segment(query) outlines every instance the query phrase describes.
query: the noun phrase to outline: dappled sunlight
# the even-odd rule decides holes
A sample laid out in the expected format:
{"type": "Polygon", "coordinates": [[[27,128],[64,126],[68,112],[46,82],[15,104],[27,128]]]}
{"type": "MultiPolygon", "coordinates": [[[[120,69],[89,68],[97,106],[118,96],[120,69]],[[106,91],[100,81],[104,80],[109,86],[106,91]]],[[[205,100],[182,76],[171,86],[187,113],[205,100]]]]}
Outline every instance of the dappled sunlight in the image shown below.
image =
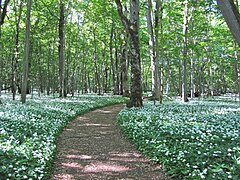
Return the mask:
{"type": "Polygon", "coordinates": [[[140,154],[135,152],[131,153],[123,152],[115,152],[113,153],[109,153],[110,157],[109,156],[109,160],[113,161],[126,162],[149,162],[149,160],[141,156],[143,155],[140,154]]]}
{"type": "Polygon", "coordinates": [[[76,119],[84,122],[89,122],[90,120],[90,119],[83,116],[80,116],[76,119]]]}
{"type": "Polygon", "coordinates": [[[59,180],[73,180],[74,178],[74,176],[69,174],[57,174],[59,175],[55,175],[54,178],[54,179],[59,180]]]}
{"type": "Polygon", "coordinates": [[[97,162],[96,163],[92,163],[84,168],[83,171],[83,172],[90,173],[109,172],[125,172],[130,170],[130,168],[124,166],[107,163],[97,162]]]}
{"type": "MultiPolygon", "coordinates": [[[[64,131],[67,134],[62,134],[62,142],[58,157],[59,163],[56,173],[62,175],[57,177],[61,177],[66,174],[73,174],[70,178],[87,180],[100,179],[104,180],[107,179],[140,179],[147,179],[150,175],[154,179],[162,179],[161,168],[156,167],[156,166],[138,152],[133,145],[128,142],[120,133],[118,128],[116,126],[114,116],[108,114],[116,110],[116,106],[108,110],[110,108],[105,108],[100,111],[96,110],[82,117],[79,117],[68,126],[64,131]]],[[[122,105],[117,107],[121,109],[122,105]]],[[[119,112],[118,109],[115,114],[119,112]]]]}
{"type": "Polygon", "coordinates": [[[84,123],[86,124],[81,124],[77,126],[96,126],[105,127],[109,127],[112,125],[108,124],[104,124],[90,123],[84,123]]]}
{"type": "Polygon", "coordinates": [[[63,130],[65,131],[74,131],[74,129],[67,128],[65,129],[63,130]]]}
{"type": "Polygon", "coordinates": [[[64,167],[71,168],[81,168],[82,169],[83,168],[82,165],[81,165],[77,163],[69,162],[71,163],[62,163],[63,168],[64,167]]]}
{"type": "Polygon", "coordinates": [[[110,114],[114,112],[107,110],[99,109],[94,112],[96,113],[98,113],[101,112],[99,113],[110,114]]]}
{"type": "Polygon", "coordinates": [[[126,162],[149,162],[149,160],[145,158],[140,154],[135,152],[130,153],[126,152],[113,152],[109,153],[109,160],[113,161],[126,162]]]}
{"type": "Polygon", "coordinates": [[[235,113],[240,112],[240,108],[219,108],[214,111],[212,112],[215,114],[222,114],[235,113]]]}
{"type": "Polygon", "coordinates": [[[134,152],[133,153],[121,152],[113,152],[109,153],[110,156],[125,157],[142,157],[142,155],[138,153],[134,152]]]}
{"type": "Polygon", "coordinates": [[[114,157],[110,158],[111,161],[115,161],[126,162],[148,162],[150,161],[145,158],[129,158],[131,157],[126,158],[122,157],[123,158],[119,157],[114,157]]]}
{"type": "Polygon", "coordinates": [[[89,160],[93,158],[93,156],[85,155],[65,155],[66,158],[73,159],[87,160],[89,160]]]}

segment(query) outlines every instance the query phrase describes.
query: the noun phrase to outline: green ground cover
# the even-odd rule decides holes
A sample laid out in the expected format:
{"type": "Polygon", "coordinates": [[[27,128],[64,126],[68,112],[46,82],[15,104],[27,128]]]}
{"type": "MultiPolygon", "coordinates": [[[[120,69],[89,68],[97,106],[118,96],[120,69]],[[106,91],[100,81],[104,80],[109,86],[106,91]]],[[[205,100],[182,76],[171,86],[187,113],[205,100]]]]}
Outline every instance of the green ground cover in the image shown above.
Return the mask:
{"type": "Polygon", "coordinates": [[[180,179],[236,179],[240,179],[240,106],[239,102],[218,100],[212,100],[210,101],[194,101],[187,103],[183,103],[174,101],[155,106],[149,102],[145,103],[145,108],[137,108],[125,109],[118,115],[118,121],[124,131],[135,143],[140,150],[153,160],[161,163],[171,176],[180,179]]]}
{"type": "Polygon", "coordinates": [[[78,115],[93,109],[104,106],[119,103],[126,101],[124,98],[117,96],[110,96],[80,95],[79,97],[62,99],[50,97],[45,97],[30,99],[29,98],[27,103],[23,105],[18,101],[12,101],[10,96],[3,96],[2,99],[3,104],[0,107],[0,179],[43,179],[47,174],[48,168],[54,155],[54,153],[56,146],[56,138],[66,124],[71,120],[78,115]]]}

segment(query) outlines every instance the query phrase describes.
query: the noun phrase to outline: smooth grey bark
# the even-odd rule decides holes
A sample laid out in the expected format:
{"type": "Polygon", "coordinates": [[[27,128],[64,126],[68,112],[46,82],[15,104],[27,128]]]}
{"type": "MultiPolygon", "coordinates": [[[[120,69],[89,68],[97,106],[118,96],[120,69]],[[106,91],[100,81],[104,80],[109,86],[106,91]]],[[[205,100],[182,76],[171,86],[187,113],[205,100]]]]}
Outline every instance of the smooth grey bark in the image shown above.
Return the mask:
{"type": "MultiPolygon", "coordinates": [[[[240,15],[238,9],[239,8],[235,5],[233,0],[217,0],[218,5],[228,26],[233,36],[236,40],[239,45],[240,45],[240,15]]],[[[236,81],[239,97],[240,100],[240,75],[238,62],[235,65],[236,79],[236,81]]],[[[234,56],[238,58],[238,55],[234,54],[236,55],[234,56]]],[[[238,60],[238,59],[236,60],[237,62],[238,60]]]]}
{"type": "Polygon", "coordinates": [[[158,73],[159,69],[158,68],[158,57],[159,45],[158,41],[159,19],[159,11],[160,5],[158,0],[156,3],[155,17],[153,14],[153,5],[152,0],[147,0],[147,9],[146,14],[147,20],[147,24],[149,36],[150,56],[151,61],[152,77],[152,94],[154,102],[155,105],[155,99],[161,99],[160,96],[159,78],[158,73]]]}
{"type": "Polygon", "coordinates": [[[109,45],[110,54],[111,68],[112,84],[113,90],[113,94],[115,95],[117,94],[117,90],[116,85],[117,87],[116,78],[116,72],[114,60],[113,55],[113,47],[114,31],[114,21],[112,24],[110,38],[110,47],[109,45]]]}
{"type": "Polygon", "coordinates": [[[237,41],[240,46],[240,15],[236,6],[233,0],[217,0],[218,5],[228,26],[232,34],[237,41]]]}
{"type": "Polygon", "coordinates": [[[27,84],[28,82],[29,66],[30,48],[30,27],[31,23],[30,22],[31,14],[32,0],[28,0],[27,3],[27,10],[26,25],[25,38],[24,53],[23,64],[24,62],[23,69],[23,78],[22,82],[21,97],[21,102],[24,103],[26,102],[27,84]]]}
{"type": "Polygon", "coordinates": [[[122,95],[126,97],[129,97],[128,79],[128,63],[129,65],[128,61],[129,63],[128,52],[128,38],[126,38],[126,41],[123,47],[122,51],[121,68],[121,83],[122,95]]]}
{"type": "Polygon", "coordinates": [[[240,75],[239,60],[239,52],[237,47],[236,42],[234,42],[235,54],[235,60],[234,65],[235,75],[236,91],[236,92],[238,95],[239,101],[240,99],[240,75]]]}
{"type": "Polygon", "coordinates": [[[131,62],[131,91],[130,100],[128,104],[126,105],[129,107],[139,107],[143,106],[142,97],[142,82],[141,77],[142,79],[141,70],[140,54],[139,29],[139,12],[140,8],[139,5],[139,0],[131,0],[130,3],[130,20],[125,16],[123,12],[123,8],[120,0],[115,0],[116,4],[117,4],[118,12],[119,15],[125,30],[129,37],[130,42],[131,62]]]}
{"type": "MultiPolygon", "coordinates": [[[[121,94],[126,97],[129,97],[130,93],[129,92],[128,75],[129,63],[129,38],[127,33],[125,33],[125,39],[124,37],[125,44],[124,42],[122,50],[121,65],[121,94]]],[[[125,5],[124,12],[126,17],[128,17],[128,13],[127,8],[125,5]]]]}
{"type": "Polygon", "coordinates": [[[188,101],[187,94],[187,61],[188,51],[187,46],[188,40],[187,36],[189,20],[188,19],[188,0],[185,0],[184,15],[183,33],[183,54],[182,71],[182,98],[183,102],[187,102],[188,101]]]}

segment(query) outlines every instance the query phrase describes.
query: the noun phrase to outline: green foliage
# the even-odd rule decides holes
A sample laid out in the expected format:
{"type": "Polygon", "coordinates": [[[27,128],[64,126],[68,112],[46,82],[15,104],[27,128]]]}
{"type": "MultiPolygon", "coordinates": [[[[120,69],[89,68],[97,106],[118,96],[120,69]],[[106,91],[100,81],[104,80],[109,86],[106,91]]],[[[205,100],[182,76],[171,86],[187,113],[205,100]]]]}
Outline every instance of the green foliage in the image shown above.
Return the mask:
{"type": "Polygon", "coordinates": [[[183,104],[175,102],[166,103],[165,105],[155,106],[148,104],[143,108],[139,109],[133,108],[124,110],[118,115],[118,120],[125,133],[135,142],[138,148],[153,160],[159,162],[164,165],[170,176],[187,179],[240,179],[240,113],[239,104],[233,102],[205,101],[199,102],[192,102],[188,104],[183,104]]]}
{"type": "Polygon", "coordinates": [[[46,176],[49,165],[53,157],[56,146],[56,138],[66,124],[76,116],[83,113],[96,108],[112,104],[124,102],[126,99],[116,96],[115,97],[109,96],[104,96],[87,95],[78,97],[62,99],[54,98],[36,98],[28,101],[27,105],[23,105],[18,102],[11,101],[9,98],[3,98],[3,104],[0,108],[0,175],[1,179],[42,179],[46,176]]]}

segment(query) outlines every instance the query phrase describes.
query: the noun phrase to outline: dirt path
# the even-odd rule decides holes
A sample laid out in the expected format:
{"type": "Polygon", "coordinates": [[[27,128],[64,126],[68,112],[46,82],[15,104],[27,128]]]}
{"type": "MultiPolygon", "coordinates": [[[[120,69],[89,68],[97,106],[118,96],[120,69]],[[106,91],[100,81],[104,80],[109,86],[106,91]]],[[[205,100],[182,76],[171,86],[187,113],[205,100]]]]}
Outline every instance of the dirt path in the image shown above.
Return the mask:
{"type": "Polygon", "coordinates": [[[80,116],[71,122],[63,131],[58,140],[58,147],[52,179],[61,180],[79,179],[86,180],[97,180],[101,179],[122,180],[162,180],[167,179],[160,167],[150,162],[139,153],[136,149],[121,133],[115,119],[116,116],[123,107],[123,105],[115,105],[108,107],[102,108],[80,116]]]}

